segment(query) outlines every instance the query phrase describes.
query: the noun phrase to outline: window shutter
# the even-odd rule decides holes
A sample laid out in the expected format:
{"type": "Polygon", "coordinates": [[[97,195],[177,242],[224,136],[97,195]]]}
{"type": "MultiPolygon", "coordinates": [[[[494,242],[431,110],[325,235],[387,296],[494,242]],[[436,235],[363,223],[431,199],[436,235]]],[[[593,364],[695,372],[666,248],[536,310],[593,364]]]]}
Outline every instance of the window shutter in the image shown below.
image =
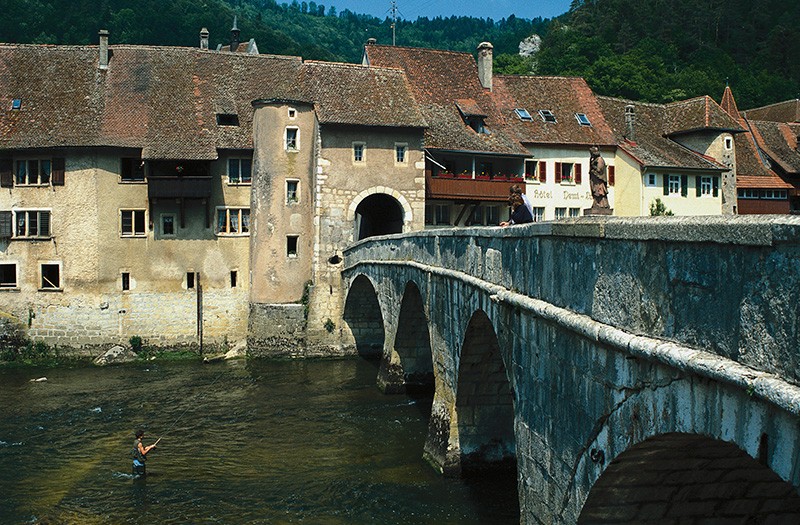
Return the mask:
{"type": "Polygon", "coordinates": [[[713,177],[712,181],[713,187],[713,197],[718,197],[719,195],[719,177],[713,177]]]}
{"type": "Polygon", "coordinates": [[[685,198],[688,194],[688,176],[686,175],[682,175],[681,178],[681,195],[685,198]]]}
{"type": "Polygon", "coordinates": [[[0,187],[13,187],[13,164],[12,159],[0,159],[0,187]]]}
{"type": "Polygon", "coordinates": [[[608,185],[610,186],[614,186],[615,184],[615,166],[609,166],[607,167],[608,173],[608,185]]]}
{"type": "Polygon", "coordinates": [[[0,238],[5,238],[3,239],[11,238],[13,234],[13,220],[11,211],[0,211],[0,238]]]}
{"type": "Polygon", "coordinates": [[[547,175],[546,162],[544,161],[540,161],[539,164],[539,180],[541,183],[545,183],[547,179],[547,175]]]}
{"type": "Polygon", "coordinates": [[[579,163],[575,163],[574,166],[574,179],[576,184],[581,184],[582,178],[582,165],[579,163]]]}
{"type": "Polygon", "coordinates": [[[51,180],[53,186],[63,186],[65,182],[65,158],[52,158],[52,175],[51,180]]]}
{"type": "Polygon", "coordinates": [[[669,195],[669,176],[668,174],[664,174],[662,175],[663,181],[663,193],[665,196],[669,195]]]}
{"type": "Polygon", "coordinates": [[[702,194],[702,187],[701,189],[702,184],[702,180],[701,176],[697,176],[695,177],[696,189],[696,196],[701,198],[702,194]]]}
{"type": "Polygon", "coordinates": [[[40,211],[39,214],[39,236],[44,237],[51,237],[50,224],[50,211],[40,211]]]}
{"type": "Polygon", "coordinates": [[[561,163],[559,162],[555,162],[554,179],[556,184],[561,183],[562,177],[561,163]]]}

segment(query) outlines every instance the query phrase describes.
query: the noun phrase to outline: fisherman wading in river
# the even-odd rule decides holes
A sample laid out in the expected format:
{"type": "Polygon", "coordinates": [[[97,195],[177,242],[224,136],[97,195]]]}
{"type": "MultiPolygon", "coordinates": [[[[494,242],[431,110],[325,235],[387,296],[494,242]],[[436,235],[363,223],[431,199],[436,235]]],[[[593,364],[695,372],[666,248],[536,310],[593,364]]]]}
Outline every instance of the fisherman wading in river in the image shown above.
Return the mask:
{"type": "Polygon", "coordinates": [[[143,430],[137,430],[135,434],[136,439],[133,445],[132,453],[133,461],[133,475],[137,477],[142,477],[146,475],[146,468],[145,464],[146,460],[146,456],[148,452],[156,447],[160,438],[154,443],[146,447],[142,444],[142,440],[145,434],[143,430]]]}

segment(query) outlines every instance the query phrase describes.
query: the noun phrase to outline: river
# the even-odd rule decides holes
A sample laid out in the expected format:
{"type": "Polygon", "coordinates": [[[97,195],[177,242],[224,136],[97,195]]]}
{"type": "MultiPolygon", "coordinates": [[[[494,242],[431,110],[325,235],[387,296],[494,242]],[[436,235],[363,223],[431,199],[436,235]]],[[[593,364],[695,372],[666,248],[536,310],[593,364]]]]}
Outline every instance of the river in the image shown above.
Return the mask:
{"type": "Polygon", "coordinates": [[[159,362],[100,368],[0,369],[0,524],[48,523],[53,524],[185,524],[189,523],[254,524],[306,523],[313,524],[406,524],[519,523],[515,480],[504,478],[447,479],[436,473],[422,458],[431,399],[381,394],[375,386],[377,363],[361,359],[285,361],[233,361],[206,365],[196,362],[159,362]],[[145,445],[162,436],[159,446],[149,455],[146,479],[132,479],[130,454],[136,427],[146,430],[145,445]],[[45,376],[48,381],[30,382],[45,376]]]}

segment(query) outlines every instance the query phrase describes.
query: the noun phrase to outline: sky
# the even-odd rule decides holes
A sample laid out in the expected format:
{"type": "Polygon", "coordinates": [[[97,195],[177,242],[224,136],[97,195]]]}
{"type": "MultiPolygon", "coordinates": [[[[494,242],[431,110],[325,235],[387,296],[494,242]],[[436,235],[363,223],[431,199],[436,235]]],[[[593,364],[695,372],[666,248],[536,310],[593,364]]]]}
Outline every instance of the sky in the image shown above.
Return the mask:
{"type": "MultiPolygon", "coordinates": [[[[432,18],[438,16],[469,16],[499,20],[513,14],[518,17],[531,19],[540,16],[544,18],[551,18],[565,13],[569,8],[571,0],[395,0],[400,17],[409,20],[414,20],[419,17],[425,17],[432,18]]],[[[317,4],[321,4],[327,7],[335,6],[338,11],[348,9],[356,13],[373,15],[382,18],[390,15],[391,0],[317,0],[317,4]]]]}

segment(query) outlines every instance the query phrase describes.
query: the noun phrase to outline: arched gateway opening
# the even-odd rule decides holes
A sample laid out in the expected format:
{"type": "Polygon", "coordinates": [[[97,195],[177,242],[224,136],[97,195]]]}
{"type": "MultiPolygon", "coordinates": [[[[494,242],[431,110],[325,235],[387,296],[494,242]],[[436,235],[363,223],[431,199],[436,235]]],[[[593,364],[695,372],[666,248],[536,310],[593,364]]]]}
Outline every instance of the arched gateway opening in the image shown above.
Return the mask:
{"type": "Polygon", "coordinates": [[[343,314],[343,321],[352,336],[359,355],[371,357],[380,357],[383,348],[385,335],[383,319],[375,290],[369,279],[360,274],[353,282],[348,291],[343,314]]]}
{"type": "Polygon", "coordinates": [[[485,313],[479,310],[472,317],[466,330],[460,358],[456,404],[460,455],[461,473],[475,489],[477,495],[480,491],[480,483],[488,483],[506,488],[502,492],[508,496],[502,504],[497,501],[482,501],[482,505],[492,509],[496,519],[519,519],[519,502],[517,492],[517,477],[516,446],[514,428],[514,407],[512,391],[493,326],[485,313]]]}
{"type": "Polygon", "coordinates": [[[401,233],[403,229],[404,214],[402,206],[396,199],[389,195],[381,193],[376,193],[365,198],[357,207],[355,213],[355,240],[361,240],[373,236],[401,233]]]}
{"type": "Polygon", "coordinates": [[[579,524],[621,523],[650,524],[705,523],[800,523],[800,497],[792,485],[782,480],[770,469],[751,457],[735,445],[705,436],[673,433],[654,437],[631,448],[612,461],[592,489],[578,520],[579,524]]]}

